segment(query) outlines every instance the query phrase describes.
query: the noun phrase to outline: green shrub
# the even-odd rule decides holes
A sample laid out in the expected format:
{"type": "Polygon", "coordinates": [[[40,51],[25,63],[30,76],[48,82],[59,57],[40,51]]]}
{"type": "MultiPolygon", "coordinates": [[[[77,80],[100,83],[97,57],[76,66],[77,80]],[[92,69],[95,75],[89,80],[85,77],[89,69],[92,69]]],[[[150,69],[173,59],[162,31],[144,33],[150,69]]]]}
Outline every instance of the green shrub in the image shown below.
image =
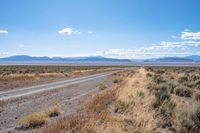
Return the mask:
{"type": "Polygon", "coordinates": [[[138,91],[137,94],[139,97],[144,98],[145,97],[145,93],[141,91],[138,91]]]}
{"type": "Polygon", "coordinates": [[[120,78],[117,78],[113,80],[113,83],[118,83],[124,81],[120,78]]]}
{"type": "Polygon", "coordinates": [[[175,94],[179,96],[187,97],[191,97],[192,93],[192,91],[190,90],[191,89],[185,86],[177,86],[174,91],[175,94]]]}
{"type": "Polygon", "coordinates": [[[162,76],[160,75],[153,75],[153,80],[156,84],[160,84],[161,83],[166,82],[162,76]]]}
{"type": "Polygon", "coordinates": [[[178,82],[181,83],[186,82],[190,79],[187,78],[190,76],[185,74],[183,75],[178,78],[178,82]]]}
{"type": "Polygon", "coordinates": [[[148,77],[152,77],[152,74],[151,73],[147,73],[146,76],[148,77]]]}
{"type": "Polygon", "coordinates": [[[195,84],[198,85],[200,85],[200,80],[196,80],[195,84]]]}
{"type": "Polygon", "coordinates": [[[176,106],[177,105],[173,102],[169,101],[165,101],[160,107],[158,110],[158,113],[166,117],[172,117],[173,113],[174,113],[174,109],[176,106]]]}
{"type": "Polygon", "coordinates": [[[197,92],[193,94],[193,101],[200,101],[200,93],[198,92],[197,92]]]}
{"type": "Polygon", "coordinates": [[[99,89],[101,90],[105,90],[107,87],[104,83],[100,83],[98,86],[99,89]]]}
{"type": "Polygon", "coordinates": [[[157,85],[155,90],[157,91],[154,92],[155,98],[155,100],[153,104],[153,107],[157,108],[158,107],[162,104],[164,104],[162,103],[166,100],[170,100],[171,96],[167,87],[168,86],[166,86],[162,84],[161,85],[157,85]]]}
{"type": "Polygon", "coordinates": [[[200,131],[200,102],[198,101],[199,102],[195,102],[192,104],[192,108],[184,107],[180,107],[176,108],[175,114],[175,118],[177,123],[178,129],[178,131],[182,133],[182,132],[185,133],[199,133],[200,131]]]}
{"type": "Polygon", "coordinates": [[[120,113],[124,113],[128,108],[132,103],[133,105],[133,102],[129,103],[128,103],[120,100],[116,102],[115,105],[115,112],[120,113]]]}

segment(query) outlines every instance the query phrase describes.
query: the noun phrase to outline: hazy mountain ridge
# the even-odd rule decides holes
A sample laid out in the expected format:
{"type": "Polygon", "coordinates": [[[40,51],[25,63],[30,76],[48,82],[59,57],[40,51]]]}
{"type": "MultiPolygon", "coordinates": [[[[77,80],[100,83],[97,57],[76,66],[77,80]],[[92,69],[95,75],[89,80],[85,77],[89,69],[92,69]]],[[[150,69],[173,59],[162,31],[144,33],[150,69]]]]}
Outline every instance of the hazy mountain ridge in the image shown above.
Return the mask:
{"type": "Polygon", "coordinates": [[[46,56],[40,57],[34,57],[26,55],[15,55],[17,56],[12,56],[8,57],[0,58],[0,62],[200,62],[200,56],[198,55],[194,55],[183,57],[164,57],[160,58],[144,59],[123,59],[109,58],[100,56],[96,56],[78,57],[50,57],[46,56]]]}
{"type": "Polygon", "coordinates": [[[192,56],[180,57],[168,57],[158,58],[143,60],[146,62],[199,62],[200,60],[200,56],[196,55],[190,55],[192,56]]]}
{"type": "Polygon", "coordinates": [[[132,62],[128,59],[122,59],[108,58],[100,56],[81,57],[51,57],[53,58],[45,56],[43,57],[35,57],[24,55],[18,55],[16,56],[7,57],[3,58],[0,58],[0,62],[132,62]]]}

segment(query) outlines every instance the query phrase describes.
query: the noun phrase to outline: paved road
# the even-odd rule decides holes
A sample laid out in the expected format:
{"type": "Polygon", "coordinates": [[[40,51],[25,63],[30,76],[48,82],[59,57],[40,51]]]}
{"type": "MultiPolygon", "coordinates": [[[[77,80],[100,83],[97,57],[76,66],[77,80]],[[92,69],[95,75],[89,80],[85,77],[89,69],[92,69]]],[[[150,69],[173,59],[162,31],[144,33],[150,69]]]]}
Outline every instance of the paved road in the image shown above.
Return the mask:
{"type": "Polygon", "coordinates": [[[14,90],[4,91],[0,92],[0,100],[6,100],[10,99],[17,98],[25,96],[32,95],[37,93],[41,93],[42,92],[51,90],[63,87],[67,87],[67,86],[71,85],[88,81],[104,77],[109,75],[113,73],[114,71],[110,72],[106,72],[98,74],[91,75],[77,78],[65,80],[55,82],[39,85],[23,88],[18,89],[14,90]]]}

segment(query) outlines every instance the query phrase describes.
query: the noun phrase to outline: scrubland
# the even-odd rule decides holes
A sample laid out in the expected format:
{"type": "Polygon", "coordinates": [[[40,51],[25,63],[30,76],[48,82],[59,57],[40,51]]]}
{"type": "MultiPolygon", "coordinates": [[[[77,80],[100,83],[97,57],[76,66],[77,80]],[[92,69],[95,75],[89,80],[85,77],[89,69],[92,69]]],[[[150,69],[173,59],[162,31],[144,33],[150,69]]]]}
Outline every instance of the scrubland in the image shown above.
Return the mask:
{"type": "Polygon", "coordinates": [[[65,132],[74,133],[109,133],[113,132],[118,133],[156,133],[160,132],[165,133],[200,133],[200,68],[180,67],[143,67],[145,68],[134,69],[130,69],[122,72],[118,72],[113,74],[115,78],[112,80],[113,84],[112,88],[107,88],[103,81],[98,86],[99,92],[88,97],[87,101],[83,103],[83,107],[79,108],[71,115],[66,115],[62,114],[59,106],[50,107],[50,111],[33,113],[23,117],[19,122],[24,129],[35,128],[37,129],[32,132],[51,133],[61,133],[65,132]],[[55,119],[51,119],[51,117],[55,117],[60,116],[55,119]]]}
{"type": "Polygon", "coordinates": [[[32,66],[26,65],[28,66],[24,66],[18,65],[20,66],[0,66],[0,91],[7,89],[12,89],[25,86],[39,84],[43,83],[43,82],[56,80],[70,77],[74,77],[83,75],[96,73],[98,72],[105,71],[108,69],[112,68],[113,67],[97,66],[32,66]]]}
{"type": "Polygon", "coordinates": [[[114,85],[112,89],[107,90],[103,90],[99,93],[91,96],[85,104],[84,109],[80,110],[70,116],[64,116],[57,120],[48,124],[39,130],[40,132],[47,133],[63,132],[86,133],[108,133],[112,132],[121,133],[148,133],[161,132],[196,133],[200,132],[200,89],[200,70],[197,68],[183,68],[151,67],[146,68],[141,68],[137,70],[130,70],[126,72],[114,74],[118,76],[113,81],[114,85]]]}

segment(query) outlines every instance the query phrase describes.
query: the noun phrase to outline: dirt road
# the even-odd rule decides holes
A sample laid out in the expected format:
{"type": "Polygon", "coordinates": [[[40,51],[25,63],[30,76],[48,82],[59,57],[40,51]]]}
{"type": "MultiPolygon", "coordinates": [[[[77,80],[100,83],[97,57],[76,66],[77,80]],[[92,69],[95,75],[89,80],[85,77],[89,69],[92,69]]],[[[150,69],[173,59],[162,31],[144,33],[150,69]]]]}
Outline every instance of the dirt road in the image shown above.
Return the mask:
{"type": "Polygon", "coordinates": [[[5,105],[0,107],[0,132],[6,132],[10,131],[17,132],[13,129],[18,126],[17,122],[18,122],[20,118],[30,113],[31,112],[35,112],[44,110],[51,106],[55,103],[59,103],[61,105],[65,115],[70,114],[77,110],[82,104],[86,99],[89,94],[92,94],[99,91],[98,87],[99,83],[104,82],[108,88],[112,85],[112,77],[113,79],[112,73],[116,72],[117,71],[114,71],[110,72],[106,72],[87,76],[71,79],[54,82],[46,84],[22,88],[14,90],[4,91],[0,92],[0,99],[3,100],[9,100],[8,104],[5,105]]]}
{"type": "Polygon", "coordinates": [[[48,91],[54,89],[64,87],[75,84],[92,80],[100,78],[111,74],[113,72],[108,72],[104,73],[96,74],[93,75],[81,77],[72,79],[59,81],[51,83],[44,84],[35,86],[28,87],[14,90],[4,91],[0,92],[0,100],[6,100],[10,99],[17,98],[25,96],[32,95],[36,93],[40,93],[44,91],[48,91]]]}

